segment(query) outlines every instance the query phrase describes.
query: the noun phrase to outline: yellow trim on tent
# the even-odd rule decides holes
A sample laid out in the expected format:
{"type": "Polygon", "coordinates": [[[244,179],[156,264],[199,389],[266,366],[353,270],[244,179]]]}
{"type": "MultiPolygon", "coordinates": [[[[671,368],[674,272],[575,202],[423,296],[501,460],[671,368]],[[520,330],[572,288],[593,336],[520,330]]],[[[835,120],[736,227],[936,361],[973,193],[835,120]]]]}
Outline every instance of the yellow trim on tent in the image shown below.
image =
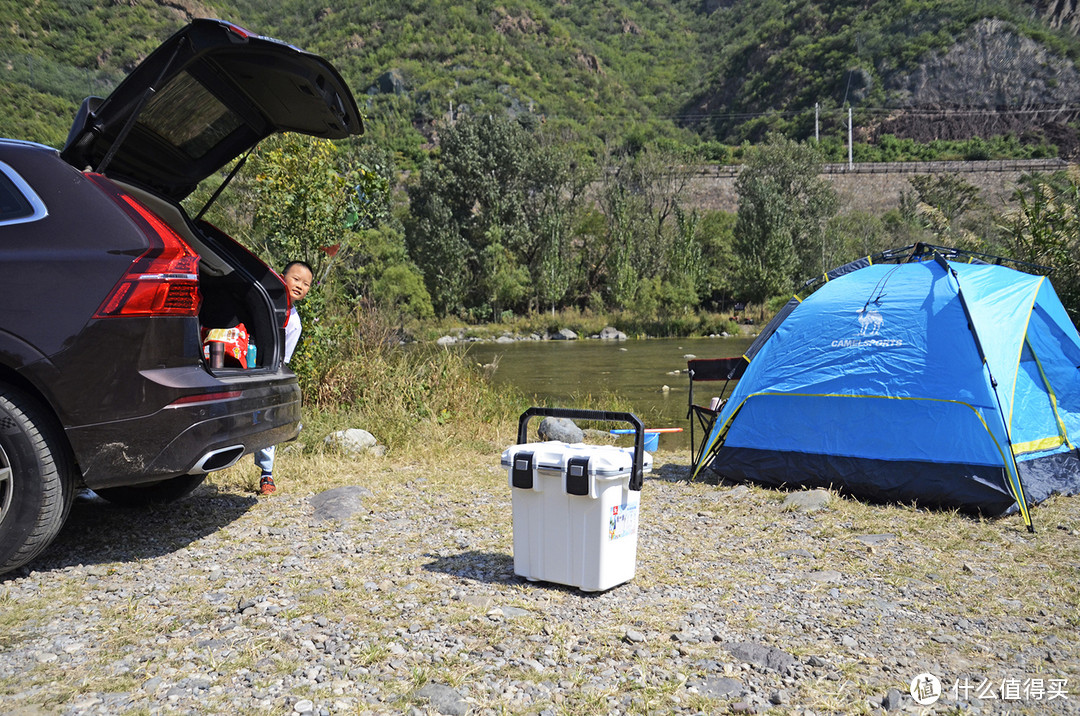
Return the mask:
{"type": "Polygon", "coordinates": [[[1013,443],[1012,450],[1014,455],[1018,455],[1029,452],[1033,452],[1047,450],[1055,448],[1065,444],[1065,440],[1059,436],[1054,436],[1018,443],[1013,443]]]}
{"type": "Polygon", "coordinates": [[[1065,424],[1061,418],[1058,410],[1056,394],[1046,375],[1038,356],[1032,348],[1032,354],[1038,368],[1041,377],[1046,387],[1053,414],[1058,427],[1059,436],[1063,443],[1072,448],[1073,446],[1069,440],[1065,424]]]}
{"type": "MultiPolygon", "coordinates": [[[[1014,361],[1015,369],[1012,384],[1012,393],[1009,397],[1009,404],[1010,408],[1007,423],[1007,427],[1011,438],[1011,430],[1013,414],[1013,410],[1016,398],[1016,389],[1023,351],[1025,346],[1031,347],[1027,338],[1031,318],[1033,314],[1038,295],[1041,290],[1045,277],[1040,277],[1036,290],[1034,291],[1032,301],[1027,311],[1023,332],[1024,339],[1021,343],[1019,351],[1014,361]]],[[[1033,357],[1035,357],[1034,351],[1032,350],[1033,357]]]]}
{"type": "MultiPolygon", "coordinates": [[[[1027,347],[1031,354],[1047,394],[1058,432],[1057,436],[1048,436],[1043,438],[1012,444],[1012,451],[1014,455],[1052,449],[1066,444],[1070,449],[1074,447],[1068,437],[1066,426],[1060,416],[1056,394],[1046,374],[1038,355],[1029,342],[1025,328],[1025,337],[1023,345],[1027,347]]],[[[1020,360],[1017,364],[1017,377],[1014,381],[1012,398],[1010,402],[1009,429],[1011,439],[1012,424],[1016,387],[1023,350],[1022,346],[1020,360]]]]}

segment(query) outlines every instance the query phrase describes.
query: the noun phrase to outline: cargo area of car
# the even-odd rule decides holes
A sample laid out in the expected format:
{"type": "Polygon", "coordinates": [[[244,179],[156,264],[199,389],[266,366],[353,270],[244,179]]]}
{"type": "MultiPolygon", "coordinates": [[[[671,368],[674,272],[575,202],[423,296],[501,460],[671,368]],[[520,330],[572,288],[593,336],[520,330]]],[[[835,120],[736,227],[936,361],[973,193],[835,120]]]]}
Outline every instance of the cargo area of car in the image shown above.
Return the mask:
{"type": "MultiPolygon", "coordinates": [[[[239,258],[230,258],[229,253],[244,252],[247,262],[255,259],[223,232],[204,222],[196,226],[179,207],[150,193],[128,185],[122,185],[125,191],[134,196],[161,218],[199,254],[199,284],[202,302],[199,314],[200,327],[204,332],[216,329],[242,328],[246,333],[248,343],[255,346],[253,369],[268,368],[276,365],[279,349],[277,344],[280,331],[272,302],[260,280],[265,277],[251,275],[239,263],[239,258]]],[[[251,370],[244,360],[230,360],[214,372],[251,370]]]]}

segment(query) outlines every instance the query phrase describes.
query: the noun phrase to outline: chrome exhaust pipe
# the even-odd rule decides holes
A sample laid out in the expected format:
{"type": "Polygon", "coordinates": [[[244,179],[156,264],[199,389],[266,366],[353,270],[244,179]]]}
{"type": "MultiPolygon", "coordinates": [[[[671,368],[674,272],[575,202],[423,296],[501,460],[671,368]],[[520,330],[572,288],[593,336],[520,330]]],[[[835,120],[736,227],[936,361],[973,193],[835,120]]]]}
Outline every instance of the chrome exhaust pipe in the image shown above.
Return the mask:
{"type": "Polygon", "coordinates": [[[205,454],[193,467],[188,474],[203,474],[227,468],[236,463],[244,454],[244,445],[236,445],[211,451],[205,454]]]}

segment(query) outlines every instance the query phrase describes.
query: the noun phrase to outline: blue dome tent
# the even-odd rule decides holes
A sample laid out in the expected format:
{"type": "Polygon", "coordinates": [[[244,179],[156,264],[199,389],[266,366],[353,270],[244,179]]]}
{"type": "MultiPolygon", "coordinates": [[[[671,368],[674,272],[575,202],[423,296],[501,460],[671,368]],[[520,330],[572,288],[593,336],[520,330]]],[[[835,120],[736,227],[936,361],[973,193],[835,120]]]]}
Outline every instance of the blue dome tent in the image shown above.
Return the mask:
{"type": "Polygon", "coordinates": [[[1033,529],[1027,507],[1054,495],[1080,492],[1080,339],[1048,278],[1001,265],[1005,260],[920,244],[847,264],[807,284],[816,290],[804,299],[793,298],[747,351],[745,372],[721,411],[707,440],[706,464],[723,478],[775,486],[831,487],[860,498],[951,508],[991,516],[1020,512],[1028,529],[1033,529]]]}

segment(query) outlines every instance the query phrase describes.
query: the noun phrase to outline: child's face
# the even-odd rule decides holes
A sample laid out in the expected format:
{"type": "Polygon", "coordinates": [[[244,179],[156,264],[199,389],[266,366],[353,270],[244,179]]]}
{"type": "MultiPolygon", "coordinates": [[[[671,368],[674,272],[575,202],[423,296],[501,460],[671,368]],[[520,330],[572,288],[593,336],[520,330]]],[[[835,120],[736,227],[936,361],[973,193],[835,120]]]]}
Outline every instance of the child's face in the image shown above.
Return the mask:
{"type": "Polygon", "coordinates": [[[294,304],[300,301],[306,296],[310,289],[313,278],[311,271],[300,265],[293,265],[286,272],[284,276],[284,281],[292,301],[294,304]]]}

